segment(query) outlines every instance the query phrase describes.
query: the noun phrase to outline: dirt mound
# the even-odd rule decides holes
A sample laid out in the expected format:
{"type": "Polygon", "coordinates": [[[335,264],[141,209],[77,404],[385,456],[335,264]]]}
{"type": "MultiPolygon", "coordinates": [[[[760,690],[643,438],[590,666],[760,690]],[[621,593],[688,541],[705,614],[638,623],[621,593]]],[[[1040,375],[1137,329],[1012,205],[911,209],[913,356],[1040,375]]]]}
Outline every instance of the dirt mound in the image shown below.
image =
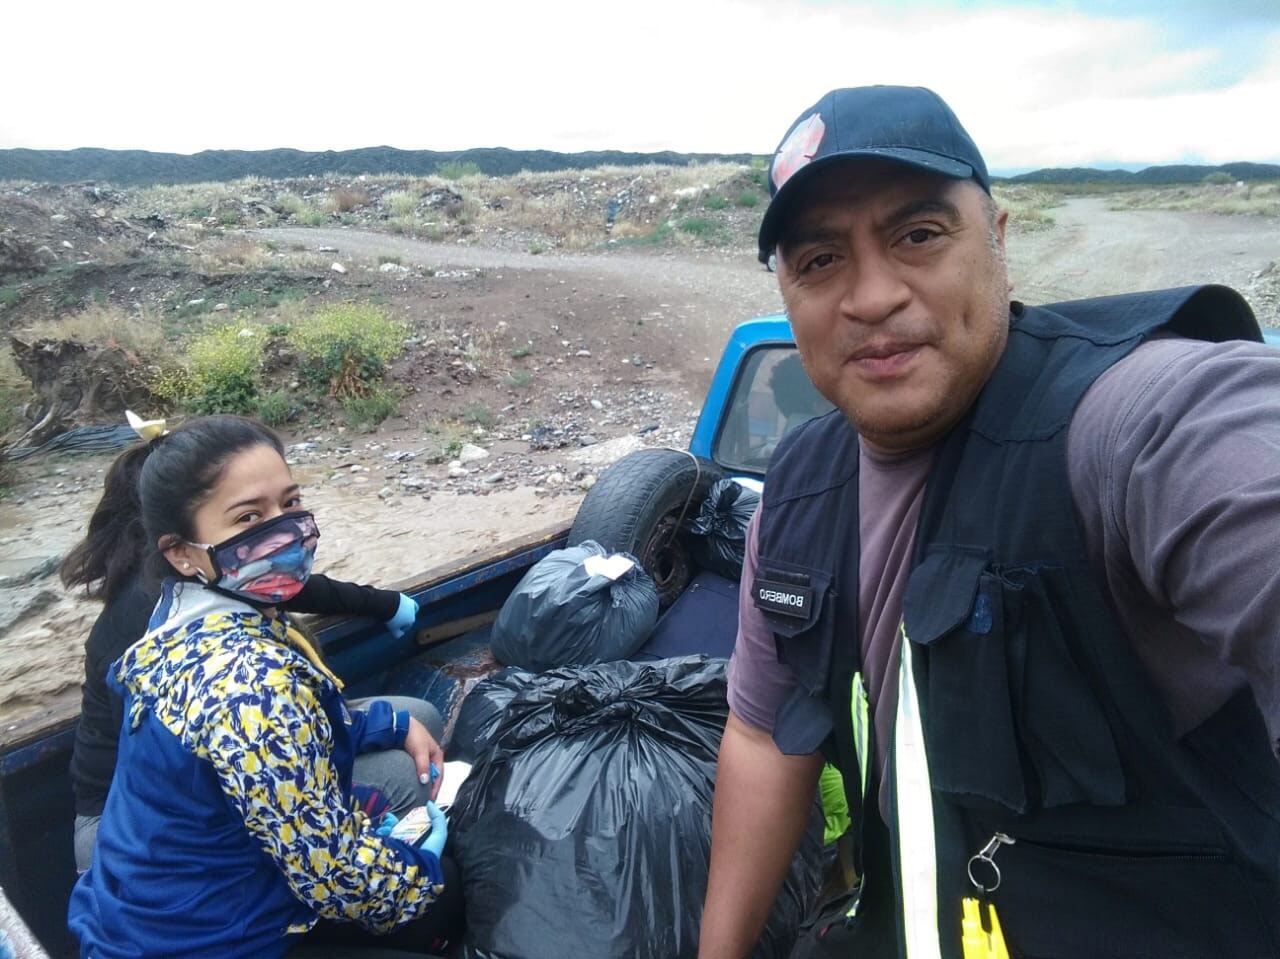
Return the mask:
{"type": "Polygon", "coordinates": [[[43,271],[44,267],[40,253],[34,244],[20,236],[10,233],[0,234],[0,283],[6,283],[35,275],[43,271]]]}
{"type": "Polygon", "coordinates": [[[71,340],[36,339],[30,342],[11,334],[9,341],[17,365],[32,384],[35,398],[26,411],[29,427],[14,446],[36,446],[69,429],[79,426],[123,421],[125,409],[155,410],[159,404],[150,386],[155,370],[130,351],[114,345],[87,345],[71,340]]]}

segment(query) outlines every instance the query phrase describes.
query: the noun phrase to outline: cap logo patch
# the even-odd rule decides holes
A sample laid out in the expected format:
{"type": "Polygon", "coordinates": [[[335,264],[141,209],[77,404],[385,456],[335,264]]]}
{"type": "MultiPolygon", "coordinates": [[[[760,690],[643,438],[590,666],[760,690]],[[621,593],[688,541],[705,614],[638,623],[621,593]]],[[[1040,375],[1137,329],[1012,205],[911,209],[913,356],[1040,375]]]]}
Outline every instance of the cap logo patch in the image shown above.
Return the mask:
{"type": "Polygon", "coordinates": [[[825,124],[820,114],[816,113],[798,123],[778,150],[773,162],[771,176],[775,191],[781,188],[788,179],[812,160],[825,135],[825,124]]]}

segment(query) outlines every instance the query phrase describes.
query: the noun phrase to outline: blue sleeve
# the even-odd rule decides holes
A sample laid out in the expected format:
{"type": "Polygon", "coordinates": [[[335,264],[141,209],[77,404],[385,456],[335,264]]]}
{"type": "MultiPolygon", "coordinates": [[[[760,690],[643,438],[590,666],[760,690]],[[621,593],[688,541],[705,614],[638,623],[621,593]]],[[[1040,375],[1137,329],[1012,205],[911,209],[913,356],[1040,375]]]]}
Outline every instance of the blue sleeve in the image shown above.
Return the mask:
{"type": "Polygon", "coordinates": [[[354,751],[357,755],[369,752],[403,747],[409,728],[410,714],[406,711],[395,712],[387,701],[375,700],[362,709],[350,711],[351,719],[350,730],[354,751]]]}
{"type": "Polygon", "coordinates": [[[423,914],[442,891],[443,874],[435,854],[375,835],[363,817],[348,809],[326,744],[330,738],[323,711],[310,688],[283,684],[265,696],[256,690],[246,690],[212,716],[203,757],[211,762],[225,794],[255,840],[278,868],[296,897],[324,918],[354,923],[380,934],[423,914]]]}

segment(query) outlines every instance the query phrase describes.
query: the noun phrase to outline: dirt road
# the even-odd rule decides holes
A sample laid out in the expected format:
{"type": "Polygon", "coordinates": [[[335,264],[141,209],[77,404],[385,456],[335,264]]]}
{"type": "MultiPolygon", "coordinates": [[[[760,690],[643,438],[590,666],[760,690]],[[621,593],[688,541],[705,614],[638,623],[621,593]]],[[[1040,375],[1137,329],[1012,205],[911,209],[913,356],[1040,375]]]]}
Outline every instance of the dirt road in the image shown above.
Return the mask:
{"type": "Polygon", "coordinates": [[[337,250],[339,255],[377,261],[378,256],[395,255],[407,266],[441,269],[451,268],[520,271],[546,286],[562,279],[608,286],[613,293],[669,303],[674,314],[670,327],[673,340],[690,353],[717,356],[734,324],[745,318],[781,310],[776,281],[749,253],[671,252],[649,254],[624,252],[585,255],[546,253],[537,255],[469,245],[432,243],[378,232],[350,229],[277,228],[258,232],[262,236],[284,244],[299,244],[313,250],[323,246],[337,250]]]}
{"type": "MultiPolygon", "coordinates": [[[[1280,257],[1280,221],[1270,218],[1149,210],[1109,211],[1104,198],[1071,198],[1052,211],[1056,227],[1036,233],[1010,236],[1008,243],[1011,276],[1015,284],[1015,296],[1031,303],[1212,282],[1232,286],[1248,295],[1253,276],[1280,257]]],[[[1280,317],[1256,301],[1254,305],[1264,325],[1280,325],[1280,317]]]]}

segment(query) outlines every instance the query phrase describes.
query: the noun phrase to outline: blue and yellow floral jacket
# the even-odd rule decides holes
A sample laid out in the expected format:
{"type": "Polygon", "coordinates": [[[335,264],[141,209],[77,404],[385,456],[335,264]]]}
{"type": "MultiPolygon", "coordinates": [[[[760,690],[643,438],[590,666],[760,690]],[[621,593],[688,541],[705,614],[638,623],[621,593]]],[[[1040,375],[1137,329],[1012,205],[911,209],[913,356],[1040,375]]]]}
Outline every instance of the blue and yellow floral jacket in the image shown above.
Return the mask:
{"type": "Polygon", "coordinates": [[[401,745],[408,727],[379,702],[367,713],[349,712],[333,678],[282,621],[193,583],[166,583],[150,631],[113,666],[111,681],[126,700],[117,767],[98,834],[92,868],[76,883],[68,923],[81,942],[81,957],[280,957],[320,918],[355,922],[378,933],[423,914],[441,890],[442,873],[435,855],[374,834],[363,817],[351,811],[352,764],[356,753],[401,745]]]}

